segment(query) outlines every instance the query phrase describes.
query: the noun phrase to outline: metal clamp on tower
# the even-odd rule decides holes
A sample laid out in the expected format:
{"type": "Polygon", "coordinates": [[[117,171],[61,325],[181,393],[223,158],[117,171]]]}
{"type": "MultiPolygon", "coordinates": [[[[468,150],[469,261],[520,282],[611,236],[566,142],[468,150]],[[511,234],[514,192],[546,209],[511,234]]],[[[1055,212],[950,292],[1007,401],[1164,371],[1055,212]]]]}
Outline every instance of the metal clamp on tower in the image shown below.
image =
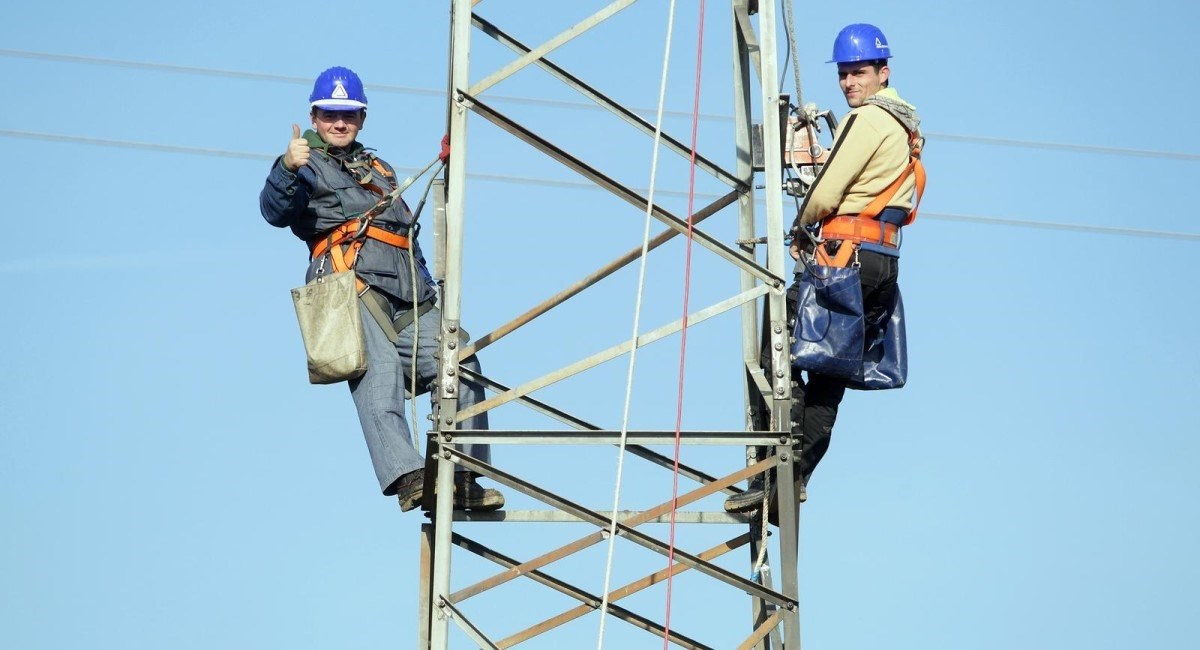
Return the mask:
{"type": "MultiPolygon", "coordinates": [[[[829,156],[831,148],[820,144],[819,135],[825,132],[831,142],[837,125],[836,118],[831,110],[820,110],[815,104],[809,103],[802,108],[790,103],[790,97],[784,93],[780,96],[779,123],[779,148],[785,172],[784,190],[787,194],[803,198],[829,156]]],[[[764,148],[761,124],[755,124],[752,139],[754,170],[760,172],[765,171],[764,148]]]]}

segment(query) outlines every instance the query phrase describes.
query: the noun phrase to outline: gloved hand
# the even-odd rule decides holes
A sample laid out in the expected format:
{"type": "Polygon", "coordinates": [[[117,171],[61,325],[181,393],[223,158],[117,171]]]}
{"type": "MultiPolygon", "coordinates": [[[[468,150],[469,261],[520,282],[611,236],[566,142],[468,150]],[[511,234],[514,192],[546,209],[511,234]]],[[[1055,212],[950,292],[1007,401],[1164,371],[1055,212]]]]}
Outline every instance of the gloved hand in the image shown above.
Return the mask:
{"type": "Polygon", "coordinates": [[[448,164],[448,160],[450,155],[450,138],[449,134],[446,134],[441,141],[441,150],[439,156],[439,160],[444,164],[448,164]]]}
{"type": "Polygon", "coordinates": [[[285,168],[289,171],[294,173],[308,162],[311,154],[309,145],[306,139],[301,136],[301,131],[299,125],[293,124],[293,135],[283,156],[282,161],[285,168]]]}

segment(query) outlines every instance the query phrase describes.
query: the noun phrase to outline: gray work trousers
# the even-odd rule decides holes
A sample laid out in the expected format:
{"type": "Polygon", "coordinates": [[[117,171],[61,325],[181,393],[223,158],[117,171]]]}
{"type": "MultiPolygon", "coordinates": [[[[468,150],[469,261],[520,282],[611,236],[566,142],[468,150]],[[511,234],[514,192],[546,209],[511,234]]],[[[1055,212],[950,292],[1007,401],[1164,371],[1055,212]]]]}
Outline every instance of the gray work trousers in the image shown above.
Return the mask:
{"type": "MultiPolygon", "coordinates": [[[[414,447],[405,415],[405,389],[410,385],[413,366],[413,338],[417,336],[416,363],[418,393],[426,391],[437,376],[437,361],[434,356],[438,348],[437,338],[441,324],[441,312],[435,306],[399,333],[398,341],[394,346],[360,300],[360,307],[366,344],[368,369],[363,376],[348,383],[358,414],[371,459],[382,491],[386,495],[394,494],[393,484],[401,475],[424,467],[425,461],[414,447]]],[[[484,400],[484,388],[471,382],[460,381],[458,389],[458,406],[460,410],[484,400]]],[[[465,453],[479,460],[490,463],[489,445],[469,445],[464,448],[465,453]]],[[[488,429],[487,413],[483,413],[469,419],[462,424],[462,429],[488,429]]],[[[461,367],[478,372],[480,368],[477,358],[473,355],[459,362],[461,367]]]]}

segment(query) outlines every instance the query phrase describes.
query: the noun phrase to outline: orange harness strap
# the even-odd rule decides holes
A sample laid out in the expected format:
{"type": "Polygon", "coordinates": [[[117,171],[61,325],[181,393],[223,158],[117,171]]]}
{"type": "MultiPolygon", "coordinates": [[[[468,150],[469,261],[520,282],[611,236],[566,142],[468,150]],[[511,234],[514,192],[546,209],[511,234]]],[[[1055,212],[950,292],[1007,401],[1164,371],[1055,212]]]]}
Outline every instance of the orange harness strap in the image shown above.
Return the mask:
{"type": "Polygon", "coordinates": [[[824,246],[818,246],[816,252],[816,263],[829,266],[844,267],[848,265],[853,254],[861,243],[868,242],[890,248],[898,248],[900,243],[900,225],[878,221],[878,216],[892,199],[909,176],[915,176],[916,187],[912,209],[901,225],[909,225],[916,219],[918,206],[926,185],[926,174],[920,158],[921,150],[921,140],[915,132],[909,132],[909,142],[911,151],[909,162],[898,177],[861,212],[856,215],[837,215],[827,218],[821,225],[821,237],[826,240],[841,240],[854,244],[840,246],[834,255],[827,254],[824,246]]]}
{"type": "Polygon", "coordinates": [[[827,219],[822,225],[821,233],[823,238],[829,240],[847,240],[857,243],[867,242],[881,245],[890,248],[897,248],[900,243],[900,226],[890,223],[882,222],[872,218],[866,218],[861,215],[839,215],[827,219]]]}
{"type": "MultiPolygon", "coordinates": [[[[358,235],[361,224],[359,219],[350,219],[332,230],[326,235],[310,245],[312,260],[329,251],[334,273],[352,269],[356,261],[358,253],[366,239],[373,239],[398,248],[409,249],[410,243],[406,237],[375,226],[368,226],[361,236],[358,235]]],[[[359,279],[357,283],[360,291],[364,290],[367,286],[359,279]]]]}
{"type": "Polygon", "coordinates": [[[921,142],[916,133],[909,133],[910,157],[909,162],[900,175],[863,210],[859,214],[859,218],[874,219],[883,211],[902,185],[910,175],[915,175],[916,189],[912,209],[902,225],[909,225],[915,220],[919,203],[924,191],[926,180],[925,170],[920,159],[921,149],[921,142]]]}

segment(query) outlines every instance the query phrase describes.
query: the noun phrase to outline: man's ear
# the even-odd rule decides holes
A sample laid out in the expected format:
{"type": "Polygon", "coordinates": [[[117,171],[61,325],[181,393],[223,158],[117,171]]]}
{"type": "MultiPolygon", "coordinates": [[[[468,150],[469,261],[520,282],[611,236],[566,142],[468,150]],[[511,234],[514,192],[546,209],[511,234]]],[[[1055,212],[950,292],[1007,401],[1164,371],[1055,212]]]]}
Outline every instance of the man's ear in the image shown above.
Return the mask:
{"type": "Polygon", "coordinates": [[[890,75],[890,68],[885,65],[879,71],[881,83],[886,85],[889,79],[890,75]]]}

